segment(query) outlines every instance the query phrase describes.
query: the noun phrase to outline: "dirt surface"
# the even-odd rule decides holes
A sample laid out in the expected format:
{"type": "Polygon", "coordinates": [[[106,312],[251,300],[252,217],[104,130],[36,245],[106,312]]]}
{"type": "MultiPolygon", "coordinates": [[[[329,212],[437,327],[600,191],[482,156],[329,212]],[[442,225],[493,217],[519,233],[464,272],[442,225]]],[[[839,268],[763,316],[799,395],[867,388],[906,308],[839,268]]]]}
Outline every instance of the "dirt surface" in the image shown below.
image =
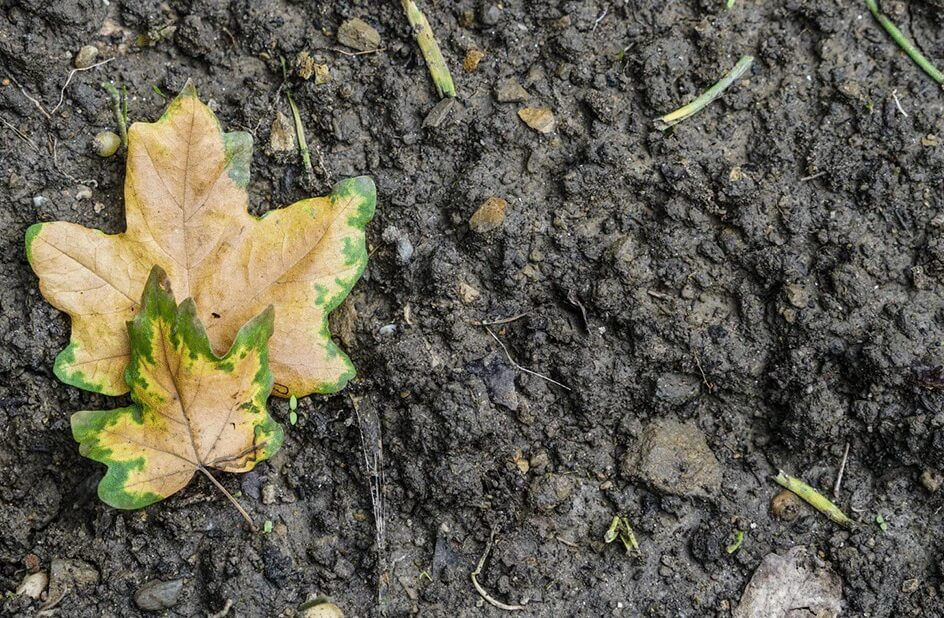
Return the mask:
{"type": "MultiPolygon", "coordinates": [[[[0,0],[0,531],[0,583],[13,592],[31,567],[54,575],[46,594],[63,617],[139,614],[137,602],[163,593],[168,615],[290,616],[310,595],[327,594],[349,615],[504,615],[478,596],[469,578],[494,531],[495,539],[478,579],[493,597],[541,616],[728,616],[763,557],[801,545],[841,579],[844,616],[944,616],[944,490],[933,491],[944,456],[944,288],[944,94],[886,37],[861,2],[739,1],[728,11],[722,1],[421,1],[455,77],[460,98],[436,127],[422,125],[438,100],[398,2],[0,0]],[[115,511],[94,496],[103,468],[79,456],[69,430],[70,413],[125,403],[62,385],[52,376],[52,360],[68,339],[68,320],[43,301],[23,253],[23,232],[36,220],[69,220],[114,233],[122,228],[123,155],[101,160],[90,151],[91,136],[115,125],[103,79],[127,86],[131,120],[153,121],[189,77],[229,130],[251,130],[256,138],[251,196],[257,214],[321,192],[343,177],[369,173],[378,183],[378,210],[367,231],[372,253],[367,273],[334,319],[334,330],[360,372],[345,394],[301,400],[298,425],[289,428],[287,402],[274,399],[272,412],[287,425],[285,445],[273,460],[247,476],[222,478],[258,521],[274,522],[270,534],[252,534],[205,478],[161,504],[136,512],[115,511]],[[331,82],[288,80],[314,152],[316,177],[310,187],[295,154],[266,154],[276,110],[288,114],[279,59],[306,52],[329,67],[331,82]],[[846,443],[850,453],[837,503],[862,524],[845,531],[808,507],[789,523],[770,514],[778,467],[831,494],[846,443]],[[665,133],[651,123],[715,81],[745,52],[758,59],[721,101],[665,133]],[[332,50],[340,23],[359,16],[380,32],[383,52],[353,56],[332,50]],[[372,463],[382,434],[385,547],[379,548],[362,434],[372,463]],[[641,557],[602,542],[611,518],[619,512],[636,530],[641,557]],[[468,219],[492,196],[508,201],[503,224],[490,231],[474,231],[468,219]],[[525,104],[551,107],[557,126],[547,135],[531,130],[516,115],[525,104]],[[63,93],[73,57],[83,45],[96,45],[109,63],[75,75],[63,93]],[[516,362],[566,385],[567,389],[516,368],[479,320],[520,319],[490,327],[516,362]],[[499,103],[494,92],[508,78],[530,93],[527,103],[499,103]],[[470,48],[486,52],[474,73],[460,67],[470,48]],[[727,553],[738,529],[746,533],[740,550],[727,553]]],[[[884,1],[884,9],[932,58],[944,64],[944,20],[939,1],[884,1]]],[[[0,612],[32,616],[44,601],[8,595],[0,612]]]]}

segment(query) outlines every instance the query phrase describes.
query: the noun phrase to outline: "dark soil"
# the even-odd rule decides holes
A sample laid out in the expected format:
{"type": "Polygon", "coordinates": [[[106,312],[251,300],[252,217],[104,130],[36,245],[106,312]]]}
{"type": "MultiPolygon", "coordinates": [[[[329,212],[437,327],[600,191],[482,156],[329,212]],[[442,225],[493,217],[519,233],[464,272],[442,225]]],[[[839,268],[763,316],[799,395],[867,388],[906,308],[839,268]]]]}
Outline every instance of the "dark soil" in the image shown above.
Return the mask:
{"type": "MultiPolygon", "coordinates": [[[[855,616],[944,616],[944,491],[931,492],[944,457],[944,93],[880,30],[862,2],[772,2],[704,0],[422,2],[452,70],[461,97],[438,128],[422,126],[437,98],[398,2],[0,0],[0,505],[0,583],[9,592],[34,568],[67,558],[98,582],[73,582],[56,607],[61,616],[135,615],[135,593],[146,581],[183,579],[183,590],[168,615],[205,616],[232,602],[231,616],[286,616],[313,594],[329,595],[349,615],[504,615],[481,600],[469,578],[494,530],[495,543],[478,580],[497,600],[526,604],[528,616],[727,616],[764,555],[804,544],[842,577],[844,614],[855,616]],[[64,386],[51,373],[52,360],[68,339],[68,320],[44,301],[23,253],[23,231],[36,220],[68,220],[114,233],[122,227],[123,156],[100,160],[89,149],[91,137],[115,124],[102,80],[128,86],[132,120],[153,121],[165,103],[189,77],[229,130],[250,130],[256,137],[251,193],[256,213],[326,190],[340,178],[369,173],[378,183],[378,212],[367,232],[373,254],[367,272],[335,319],[334,331],[359,368],[359,378],[344,394],[301,400],[299,424],[289,428],[287,402],[273,399],[273,413],[286,424],[286,444],[273,460],[249,475],[222,480],[272,532],[254,535],[204,478],[159,505],[136,512],[119,512],[98,501],[94,489],[103,467],[79,456],[69,430],[70,413],[124,403],[64,386]],[[265,154],[275,109],[287,113],[279,56],[291,61],[303,50],[330,66],[331,82],[289,80],[318,161],[313,187],[295,157],[265,154]],[[862,525],[845,531],[808,507],[791,523],[771,515],[772,475],[780,467],[830,494],[846,442],[850,455],[837,503],[862,525]],[[667,132],[655,131],[652,119],[686,102],[725,73],[744,52],[757,56],[749,73],[708,109],[667,132]],[[379,547],[360,430],[382,433],[386,547],[379,547]],[[558,128],[541,136],[518,119],[520,104],[496,102],[495,87],[510,77],[532,94],[528,104],[552,107],[558,128]],[[379,30],[385,51],[355,57],[329,50],[340,22],[357,15],[379,30]],[[92,43],[113,62],[74,76],[56,113],[46,118],[14,81],[49,110],[55,106],[77,50],[92,43]],[[468,218],[490,195],[508,200],[505,225],[484,235],[470,230],[468,218]],[[642,557],[601,541],[617,512],[634,525],[642,557]],[[523,314],[519,320],[491,327],[517,362],[567,385],[569,391],[515,368],[480,322],[523,314]],[[477,71],[465,73],[460,61],[471,47],[486,51],[477,71]],[[175,24],[154,46],[138,47],[134,39],[175,24]],[[746,532],[742,548],[728,554],[736,530],[746,532]],[[659,444],[696,445],[683,452],[654,448],[659,444]],[[349,396],[359,397],[360,424],[349,396]]],[[[944,64],[944,17],[939,0],[885,1],[884,8],[932,59],[944,64]]],[[[1,606],[6,615],[33,615],[43,601],[11,596],[1,606]]]]}

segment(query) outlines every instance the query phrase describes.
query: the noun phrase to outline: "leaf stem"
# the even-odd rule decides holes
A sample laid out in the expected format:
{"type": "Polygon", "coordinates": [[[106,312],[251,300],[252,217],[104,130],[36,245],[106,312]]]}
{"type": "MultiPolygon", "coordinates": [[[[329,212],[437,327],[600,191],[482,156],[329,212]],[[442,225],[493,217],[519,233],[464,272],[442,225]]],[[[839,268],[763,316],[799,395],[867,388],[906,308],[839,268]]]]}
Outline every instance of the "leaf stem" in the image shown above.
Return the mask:
{"type": "Polygon", "coordinates": [[[746,72],[753,62],[754,58],[750,55],[743,55],[732,69],[722,78],[694,100],[680,108],[663,116],[656,120],[656,129],[664,130],[694,115],[723,94],[724,91],[746,72]]]}
{"type": "Polygon", "coordinates": [[[248,512],[243,508],[232,494],[203,466],[199,466],[199,470],[204,473],[211,482],[226,496],[239,512],[250,526],[253,532],[258,532],[258,528],[254,523],[248,512]]]}
{"type": "Polygon", "coordinates": [[[124,87],[122,91],[125,95],[124,97],[112,83],[108,82],[102,82],[101,87],[109,94],[112,101],[113,109],[122,146],[127,147],[128,143],[127,128],[127,99],[124,87]]]}
{"type": "Polygon", "coordinates": [[[450,73],[443,56],[426,17],[419,9],[413,0],[400,0],[408,20],[413,29],[414,36],[420,48],[435,86],[440,97],[455,97],[457,93],[450,73]]]}
{"type": "Polygon", "coordinates": [[[939,84],[944,84],[944,74],[933,65],[917,48],[897,27],[887,16],[880,11],[876,0],[865,0],[869,9],[875,18],[891,37],[922,70],[939,84]]]}

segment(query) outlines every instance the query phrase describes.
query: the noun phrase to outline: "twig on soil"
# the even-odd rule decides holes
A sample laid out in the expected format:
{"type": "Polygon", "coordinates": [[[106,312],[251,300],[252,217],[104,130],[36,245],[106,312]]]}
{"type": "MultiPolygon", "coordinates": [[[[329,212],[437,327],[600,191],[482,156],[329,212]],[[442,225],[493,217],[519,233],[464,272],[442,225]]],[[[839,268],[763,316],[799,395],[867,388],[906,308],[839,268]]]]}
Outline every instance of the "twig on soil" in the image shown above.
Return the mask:
{"type": "Polygon", "coordinates": [[[38,615],[43,616],[53,615],[53,611],[71,590],[68,586],[64,586],[57,597],[48,599],[39,609],[38,615]]]}
{"type": "Polygon", "coordinates": [[[123,87],[121,94],[111,82],[102,82],[101,86],[109,95],[112,101],[113,109],[113,113],[115,117],[119,135],[121,139],[122,146],[126,148],[128,144],[127,127],[127,113],[126,92],[123,87]]]}
{"type": "Polygon", "coordinates": [[[708,380],[701,364],[699,354],[693,348],[692,353],[697,367],[701,375],[703,382],[710,392],[714,392],[716,386],[708,380]]]}
{"type": "Polygon", "coordinates": [[[855,522],[849,518],[831,501],[805,482],[799,479],[786,474],[781,469],[773,480],[780,485],[795,494],[836,523],[847,527],[852,526],[855,522]]]}
{"type": "Polygon", "coordinates": [[[893,90],[891,94],[898,110],[903,116],[908,117],[907,112],[903,108],[899,99],[897,95],[897,90],[893,90]]]}
{"type": "Polygon", "coordinates": [[[329,51],[341,54],[346,56],[353,57],[383,52],[386,51],[386,47],[382,47],[370,50],[353,52],[339,48],[333,47],[320,47],[312,49],[318,51],[329,51]]]}
{"type": "Polygon", "coordinates": [[[664,130],[694,115],[723,94],[725,90],[729,87],[749,69],[754,59],[752,55],[743,55],[732,69],[720,80],[692,101],[684,106],[657,119],[655,123],[658,130],[664,130]]]}
{"type": "Polygon", "coordinates": [[[378,563],[378,603],[382,608],[384,585],[388,567],[386,550],[385,523],[385,478],[383,453],[382,430],[379,418],[373,413],[366,424],[360,412],[360,398],[348,394],[357,420],[366,473],[369,479],[369,489],[375,526],[375,541],[377,545],[378,563]]]}
{"type": "Polygon", "coordinates": [[[510,317],[493,320],[474,321],[468,322],[472,325],[479,326],[499,325],[513,322],[530,315],[530,311],[517,314],[510,317]]]}
{"type": "Polygon", "coordinates": [[[254,533],[260,531],[254,523],[250,515],[229,491],[203,466],[199,466],[198,469],[205,474],[210,481],[220,490],[235,507],[250,526],[251,529],[254,533]]]}
{"type": "Polygon", "coordinates": [[[843,455],[833,490],[834,497],[838,498],[841,485],[848,458],[850,446],[850,442],[846,442],[843,455]]]}
{"type": "Polygon", "coordinates": [[[413,0],[401,0],[402,7],[413,30],[414,36],[425,60],[432,79],[440,97],[455,97],[457,93],[450,73],[443,56],[426,17],[419,9],[413,0]]]}
{"type": "Polygon", "coordinates": [[[39,149],[33,141],[5,119],[0,116],[0,122],[1,122],[23,141],[29,145],[34,151],[38,151],[39,149]]]}
{"type": "MultiPolygon", "coordinates": [[[[63,176],[78,185],[86,185],[95,188],[99,187],[96,179],[80,179],[72,175],[61,168],[58,161],[58,138],[51,138],[51,149],[53,157],[54,168],[63,176]]],[[[49,143],[47,142],[47,148],[49,143]]]]}
{"type": "Polygon", "coordinates": [[[817,173],[800,178],[800,182],[806,182],[823,176],[827,174],[826,170],[817,173]]]}
{"type": "Polygon", "coordinates": [[[890,36],[913,61],[929,76],[939,84],[944,85],[944,76],[917,48],[897,27],[889,18],[880,11],[876,0],[865,0],[866,4],[874,17],[890,36]]]}
{"type": "Polygon", "coordinates": [[[572,288],[567,291],[567,299],[569,303],[579,309],[584,326],[585,331],[590,332],[590,325],[585,307],[580,300],[578,295],[575,289],[572,288]]]}
{"type": "Polygon", "coordinates": [[[607,4],[604,8],[600,15],[596,18],[593,26],[591,32],[595,31],[597,27],[607,15],[609,10],[609,5],[607,4]]]}
{"type": "Polygon", "coordinates": [[[51,120],[51,115],[47,112],[42,104],[35,98],[31,96],[27,93],[25,89],[11,73],[9,76],[12,81],[17,85],[23,95],[36,106],[39,111],[48,119],[46,120],[51,120]]]}
{"type": "Polygon", "coordinates": [[[497,608],[508,611],[518,611],[526,609],[520,605],[509,605],[496,600],[487,593],[477,580],[488,556],[492,546],[495,534],[494,530],[492,530],[489,540],[476,568],[470,575],[471,580],[478,594],[486,601],[497,608]]]}
{"type": "Polygon", "coordinates": [[[517,363],[511,356],[506,346],[495,334],[488,326],[484,326],[485,329],[491,336],[501,347],[510,363],[516,368],[521,371],[534,376],[563,388],[568,391],[572,391],[571,388],[547,376],[524,367],[517,363]]]}
{"type": "Polygon", "coordinates": [[[60,108],[64,101],[64,97],[67,86],[68,87],[76,73],[93,69],[113,61],[116,58],[110,58],[87,67],[71,69],[66,81],[61,89],[59,99],[57,103],[49,113],[52,115],[60,108]]]}
{"type": "Polygon", "coordinates": [[[580,548],[579,544],[573,541],[564,538],[560,536],[555,536],[556,540],[564,545],[574,548],[580,548]]]}

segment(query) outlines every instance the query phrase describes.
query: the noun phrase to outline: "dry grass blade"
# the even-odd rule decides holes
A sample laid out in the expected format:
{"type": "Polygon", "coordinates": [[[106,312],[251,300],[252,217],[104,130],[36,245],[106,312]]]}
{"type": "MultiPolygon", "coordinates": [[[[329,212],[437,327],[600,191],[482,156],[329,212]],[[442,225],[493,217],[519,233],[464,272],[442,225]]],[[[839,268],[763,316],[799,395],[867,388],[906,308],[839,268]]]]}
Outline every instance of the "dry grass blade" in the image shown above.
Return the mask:
{"type": "Polygon", "coordinates": [[[511,356],[506,346],[488,326],[484,326],[485,329],[491,336],[501,347],[510,363],[517,369],[523,372],[536,377],[563,388],[568,391],[572,390],[571,388],[545,375],[524,367],[517,363],[511,356]]]}
{"type": "Polygon", "coordinates": [[[506,611],[517,611],[524,610],[526,607],[519,605],[511,605],[503,603],[491,597],[478,581],[477,578],[480,574],[490,552],[494,539],[495,534],[493,529],[490,535],[489,540],[475,570],[471,573],[470,577],[474,587],[481,597],[493,606],[506,611]]]}

